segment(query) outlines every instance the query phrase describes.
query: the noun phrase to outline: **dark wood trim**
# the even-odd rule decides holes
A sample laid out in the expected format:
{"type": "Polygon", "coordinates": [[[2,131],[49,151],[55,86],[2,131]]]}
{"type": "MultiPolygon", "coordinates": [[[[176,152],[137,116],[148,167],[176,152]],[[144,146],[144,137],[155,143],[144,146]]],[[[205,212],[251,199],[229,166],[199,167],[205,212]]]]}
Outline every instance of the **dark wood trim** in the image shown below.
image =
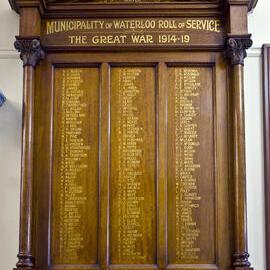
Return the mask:
{"type": "MultiPolygon", "coordinates": [[[[24,66],[24,125],[22,171],[22,182],[19,259],[17,270],[30,270],[47,268],[48,262],[57,265],[48,259],[51,255],[50,237],[54,239],[50,231],[56,230],[51,223],[52,189],[52,178],[55,166],[53,162],[55,145],[60,143],[51,136],[57,136],[52,132],[59,119],[54,124],[54,109],[58,103],[53,103],[56,84],[54,84],[54,67],[69,65],[76,67],[87,65],[100,65],[99,78],[95,83],[99,83],[100,95],[93,101],[104,109],[99,113],[98,162],[98,192],[99,222],[97,226],[99,242],[96,246],[97,254],[93,262],[99,262],[101,269],[109,268],[136,269],[116,264],[111,267],[109,259],[109,237],[108,230],[110,222],[110,173],[111,167],[110,145],[111,141],[110,132],[110,66],[127,66],[134,61],[133,66],[158,65],[156,72],[162,76],[155,82],[157,92],[155,130],[158,142],[155,146],[157,158],[155,172],[158,177],[158,196],[154,199],[157,206],[167,204],[165,180],[167,176],[164,164],[169,164],[166,145],[161,146],[164,141],[169,145],[166,137],[167,97],[164,91],[167,75],[166,66],[185,65],[197,66],[202,64],[211,67],[213,73],[215,68],[217,72],[210,82],[206,82],[206,89],[220,89],[215,93],[209,93],[207,97],[217,94],[215,108],[218,108],[213,118],[217,125],[217,137],[216,148],[219,153],[215,161],[209,158],[209,163],[213,161],[217,163],[217,178],[221,179],[214,195],[216,210],[211,208],[211,214],[216,223],[222,225],[211,234],[206,233],[210,246],[216,240],[215,264],[186,266],[184,268],[215,268],[241,270],[251,270],[247,245],[246,180],[245,170],[244,99],[243,73],[246,51],[251,45],[250,35],[247,35],[247,11],[250,0],[239,0],[205,1],[179,1],[175,3],[135,4],[99,4],[87,3],[67,4],[68,0],[63,0],[62,4],[54,4],[48,5],[46,0],[10,0],[21,14],[20,35],[17,39],[16,48],[20,51],[24,66]],[[46,43],[43,35],[47,18],[125,18],[166,17],[170,19],[175,17],[212,18],[214,14],[224,22],[224,29],[214,43],[208,33],[199,33],[202,41],[186,46],[171,46],[152,48],[147,43],[140,47],[128,47],[128,44],[112,47],[99,46],[93,47],[72,47],[61,41],[60,45],[51,42],[46,43]],[[35,67],[44,56],[46,51],[46,57],[35,72],[35,67]],[[223,51],[228,61],[221,59],[223,51]],[[226,97],[226,87],[230,91],[226,97]],[[163,163],[159,157],[163,157],[163,163]]],[[[157,269],[156,262],[162,270],[168,263],[171,270],[184,267],[170,263],[165,233],[167,213],[165,208],[159,208],[156,216],[159,226],[156,231],[158,240],[156,256],[147,268],[157,269]]],[[[97,267],[96,264],[85,263],[86,267],[97,267]]],[[[205,80],[210,78],[207,70],[205,80]]],[[[145,267],[138,263],[140,270],[145,267]]],[[[150,97],[150,104],[155,99],[150,97]]],[[[214,226],[212,220],[209,225],[214,226]]],[[[209,107],[211,103],[204,105],[209,107]]],[[[212,181],[216,185],[216,180],[212,181]]]]}
{"type": "Polygon", "coordinates": [[[265,180],[265,206],[266,238],[266,252],[267,270],[270,270],[270,91],[269,87],[270,75],[269,63],[270,57],[270,44],[263,46],[263,82],[264,88],[263,92],[264,98],[263,96],[264,116],[264,164],[265,164],[264,168],[265,180]]]}
{"type": "Polygon", "coordinates": [[[244,69],[244,60],[247,55],[246,51],[252,44],[251,35],[244,35],[240,36],[234,35],[228,35],[226,46],[225,55],[230,65],[231,77],[232,77],[230,93],[232,108],[231,115],[232,127],[233,163],[234,193],[234,209],[235,231],[235,252],[233,256],[233,267],[236,269],[250,269],[251,264],[249,261],[249,257],[247,241],[247,228],[246,183],[245,136],[245,125],[244,102],[244,79],[243,75],[244,69]]]}
{"type": "MultiPolygon", "coordinates": [[[[82,12],[90,8],[97,9],[101,8],[101,10],[104,9],[104,4],[100,4],[87,2],[76,2],[72,4],[70,1],[59,3],[50,2],[45,0],[36,0],[26,1],[12,0],[8,0],[12,9],[19,13],[21,7],[38,7],[41,13],[51,12],[52,10],[65,11],[65,12],[72,11],[69,13],[74,15],[74,11],[77,10],[82,12]]],[[[228,4],[233,5],[247,5],[249,13],[256,7],[258,0],[234,0],[212,1],[206,1],[202,2],[197,0],[190,1],[180,1],[178,4],[177,1],[169,3],[161,3],[157,2],[153,4],[159,8],[163,8],[166,7],[175,9],[178,6],[185,6],[194,10],[194,8],[203,8],[208,10],[212,8],[217,9],[224,7],[228,4]]],[[[106,5],[106,9],[108,8],[117,9],[121,9],[126,7],[130,4],[121,3],[123,4],[114,4],[106,5]]],[[[137,8],[147,8],[149,3],[136,3],[137,8]]]]}
{"type": "Polygon", "coordinates": [[[258,0],[250,0],[248,8],[248,11],[251,12],[256,6],[258,2],[258,0]]]}

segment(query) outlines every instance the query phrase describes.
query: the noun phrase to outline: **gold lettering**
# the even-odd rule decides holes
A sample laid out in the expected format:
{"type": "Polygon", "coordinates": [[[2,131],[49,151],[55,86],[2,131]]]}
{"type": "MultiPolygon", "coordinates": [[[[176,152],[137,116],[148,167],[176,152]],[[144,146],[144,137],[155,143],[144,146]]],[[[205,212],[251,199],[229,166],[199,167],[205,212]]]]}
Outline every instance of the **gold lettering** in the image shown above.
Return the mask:
{"type": "Polygon", "coordinates": [[[70,44],[74,45],[78,45],[79,44],[83,45],[87,44],[87,36],[69,36],[70,44]]]}
{"type": "Polygon", "coordinates": [[[190,19],[186,21],[186,28],[189,29],[202,30],[214,32],[220,32],[220,20],[202,20],[190,19]]]}
{"type": "Polygon", "coordinates": [[[153,38],[153,36],[151,35],[132,35],[131,38],[133,43],[136,44],[149,44],[154,43],[153,38]]]}
{"type": "Polygon", "coordinates": [[[53,33],[54,31],[54,22],[52,21],[47,21],[46,24],[47,31],[47,35],[53,33]]]}
{"type": "Polygon", "coordinates": [[[109,35],[103,35],[99,36],[93,36],[92,39],[93,44],[124,44],[127,37],[126,35],[115,35],[117,36],[109,35]]]}
{"type": "Polygon", "coordinates": [[[175,20],[159,20],[158,23],[159,29],[177,29],[177,25],[175,20]]]}
{"type": "MultiPolygon", "coordinates": [[[[87,198],[87,194],[78,180],[81,178],[80,173],[88,170],[88,159],[90,147],[87,143],[82,131],[82,127],[86,121],[86,109],[81,101],[85,96],[85,92],[82,88],[83,81],[82,77],[83,73],[83,69],[63,69],[61,73],[61,82],[60,86],[61,94],[61,111],[60,134],[61,138],[60,143],[60,155],[61,155],[59,184],[60,188],[59,201],[59,215],[60,219],[59,230],[59,257],[64,263],[71,264],[79,259],[78,255],[80,250],[85,248],[85,240],[80,228],[80,224],[82,220],[82,208],[86,206],[87,198]]],[[[74,42],[79,37],[74,36],[74,42]]],[[[84,40],[80,38],[79,41],[84,40]]]]}
{"type": "Polygon", "coordinates": [[[113,22],[115,30],[116,29],[154,29],[156,26],[156,21],[154,20],[114,20],[113,22]]]}
{"type": "MultiPolygon", "coordinates": [[[[176,234],[176,258],[179,262],[195,260],[199,259],[199,255],[200,249],[197,245],[197,241],[201,231],[197,228],[197,223],[193,211],[200,206],[199,202],[201,198],[198,194],[197,180],[195,174],[200,168],[200,164],[195,163],[195,157],[200,144],[198,140],[198,127],[197,122],[199,109],[198,102],[200,95],[200,88],[201,84],[199,81],[200,73],[198,69],[194,68],[176,68],[174,72],[175,80],[175,90],[174,101],[175,99],[174,112],[175,116],[174,120],[175,130],[175,194],[176,198],[175,202],[176,216],[175,222],[176,234]]],[[[200,21],[198,22],[194,21],[190,25],[196,25],[197,28],[203,28],[204,24],[200,21]]]]}

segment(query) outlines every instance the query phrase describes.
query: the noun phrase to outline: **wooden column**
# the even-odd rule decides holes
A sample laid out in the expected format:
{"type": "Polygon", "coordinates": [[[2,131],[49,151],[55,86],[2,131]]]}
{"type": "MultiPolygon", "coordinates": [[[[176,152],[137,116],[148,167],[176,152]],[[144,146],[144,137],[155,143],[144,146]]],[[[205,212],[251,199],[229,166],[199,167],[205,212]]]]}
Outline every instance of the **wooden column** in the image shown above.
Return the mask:
{"type": "Polygon", "coordinates": [[[231,110],[232,131],[233,136],[232,140],[233,144],[233,168],[234,191],[233,195],[234,203],[234,211],[235,233],[234,241],[235,249],[233,257],[233,267],[236,269],[241,269],[250,268],[249,256],[247,244],[247,224],[246,201],[246,174],[245,151],[245,132],[244,99],[243,70],[244,70],[244,59],[246,56],[246,51],[252,44],[250,37],[252,35],[240,35],[236,36],[230,35],[227,40],[226,47],[226,56],[229,61],[231,70],[231,93],[230,93],[232,105],[231,110]]]}
{"type": "Polygon", "coordinates": [[[24,68],[23,91],[23,111],[22,142],[21,176],[20,221],[19,251],[18,256],[17,269],[35,269],[35,263],[33,253],[32,236],[33,238],[33,200],[32,202],[33,194],[33,157],[34,125],[34,110],[35,72],[35,68],[39,61],[39,60],[44,58],[44,53],[41,48],[40,42],[37,37],[29,38],[23,38],[17,37],[14,46],[20,53],[20,58],[22,59],[24,68]]]}

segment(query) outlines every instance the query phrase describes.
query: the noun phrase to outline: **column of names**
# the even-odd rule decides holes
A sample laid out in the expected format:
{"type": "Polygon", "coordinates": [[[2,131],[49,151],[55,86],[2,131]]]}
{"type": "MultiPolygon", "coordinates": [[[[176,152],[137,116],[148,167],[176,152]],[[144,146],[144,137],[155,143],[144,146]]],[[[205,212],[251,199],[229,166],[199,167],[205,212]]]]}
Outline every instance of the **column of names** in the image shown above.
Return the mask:
{"type": "Polygon", "coordinates": [[[199,70],[195,68],[176,68],[174,76],[175,78],[175,104],[174,108],[175,142],[175,189],[176,203],[175,207],[176,211],[176,257],[177,261],[190,261],[199,259],[199,255],[200,249],[198,245],[198,239],[200,235],[200,231],[194,214],[194,210],[200,207],[200,202],[201,198],[198,193],[198,189],[196,175],[200,168],[200,164],[196,163],[196,157],[200,143],[198,139],[198,116],[200,112],[199,102],[200,94],[200,89],[201,83],[199,82],[200,74],[199,70]]]}
{"type": "Polygon", "coordinates": [[[123,69],[119,72],[118,85],[119,83],[118,102],[118,121],[117,125],[118,129],[118,198],[118,260],[127,263],[136,261],[143,261],[145,257],[140,249],[138,248],[141,244],[143,233],[143,229],[141,221],[143,220],[142,203],[144,200],[144,192],[141,180],[142,172],[140,169],[141,165],[142,153],[141,143],[143,142],[142,134],[142,128],[139,123],[138,108],[136,104],[136,97],[139,95],[140,91],[136,84],[136,80],[140,77],[141,69],[123,69]]]}
{"type": "Polygon", "coordinates": [[[61,183],[60,203],[59,248],[60,258],[66,263],[75,263],[79,257],[80,250],[84,248],[84,238],[80,229],[81,219],[82,221],[81,211],[87,200],[86,193],[80,181],[80,174],[88,168],[89,145],[86,144],[82,135],[83,131],[83,125],[86,120],[86,103],[82,102],[84,95],[84,90],[81,86],[83,82],[82,75],[83,70],[79,69],[63,69],[62,72],[61,122],[60,131],[61,137],[61,146],[60,179],[61,183]]]}

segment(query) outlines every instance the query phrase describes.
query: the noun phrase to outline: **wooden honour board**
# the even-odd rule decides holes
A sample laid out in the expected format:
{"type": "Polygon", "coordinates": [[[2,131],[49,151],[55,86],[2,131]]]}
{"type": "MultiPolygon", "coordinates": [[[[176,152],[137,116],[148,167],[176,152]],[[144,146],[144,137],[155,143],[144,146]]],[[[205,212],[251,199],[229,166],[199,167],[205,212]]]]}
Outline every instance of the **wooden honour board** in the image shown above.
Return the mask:
{"type": "Polygon", "coordinates": [[[105,1],[47,1],[17,0],[17,8],[21,10],[21,30],[17,42],[26,47],[39,44],[45,53],[44,59],[36,47],[30,53],[21,54],[24,61],[25,135],[23,143],[23,181],[28,185],[22,193],[20,253],[16,270],[66,270],[155,270],[181,270],[210,270],[249,269],[246,230],[244,128],[243,95],[243,61],[246,49],[252,44],[246,30],[247,1],[192,1],[188,2],[176,1],[105,1]],[[42,60],[35,62],[36,55],[42,60]],[[228,58],[224,57],[225,46],[228,58]],[[223,10],[229,4],[230,9],[223,10]]]}
{"type": "Polygon", "coordinates": [[[160,54],[148,52],[104,53],[93,52],[77,54],[50,54],[41,68],[44,76],[40,78],[37,98],[39,123],[35,137],[39,146],[36,156],[36,177],[40,180],[36,187],[39,191],[38,206],[37,243],[43,243],[37,250],[38,264],[46,265],[51,269],[95,269],[101,267],[120,269],[155,269],[163,267],[174,269],[229,269],[231,252],[231,225],[229,189],[230,185],[228,165],[228,127],[224,122],[227,118],[226,70],[222,55],[211,53],[195,53],[191,60],[187,53],[164,52],[160,54]]]}

